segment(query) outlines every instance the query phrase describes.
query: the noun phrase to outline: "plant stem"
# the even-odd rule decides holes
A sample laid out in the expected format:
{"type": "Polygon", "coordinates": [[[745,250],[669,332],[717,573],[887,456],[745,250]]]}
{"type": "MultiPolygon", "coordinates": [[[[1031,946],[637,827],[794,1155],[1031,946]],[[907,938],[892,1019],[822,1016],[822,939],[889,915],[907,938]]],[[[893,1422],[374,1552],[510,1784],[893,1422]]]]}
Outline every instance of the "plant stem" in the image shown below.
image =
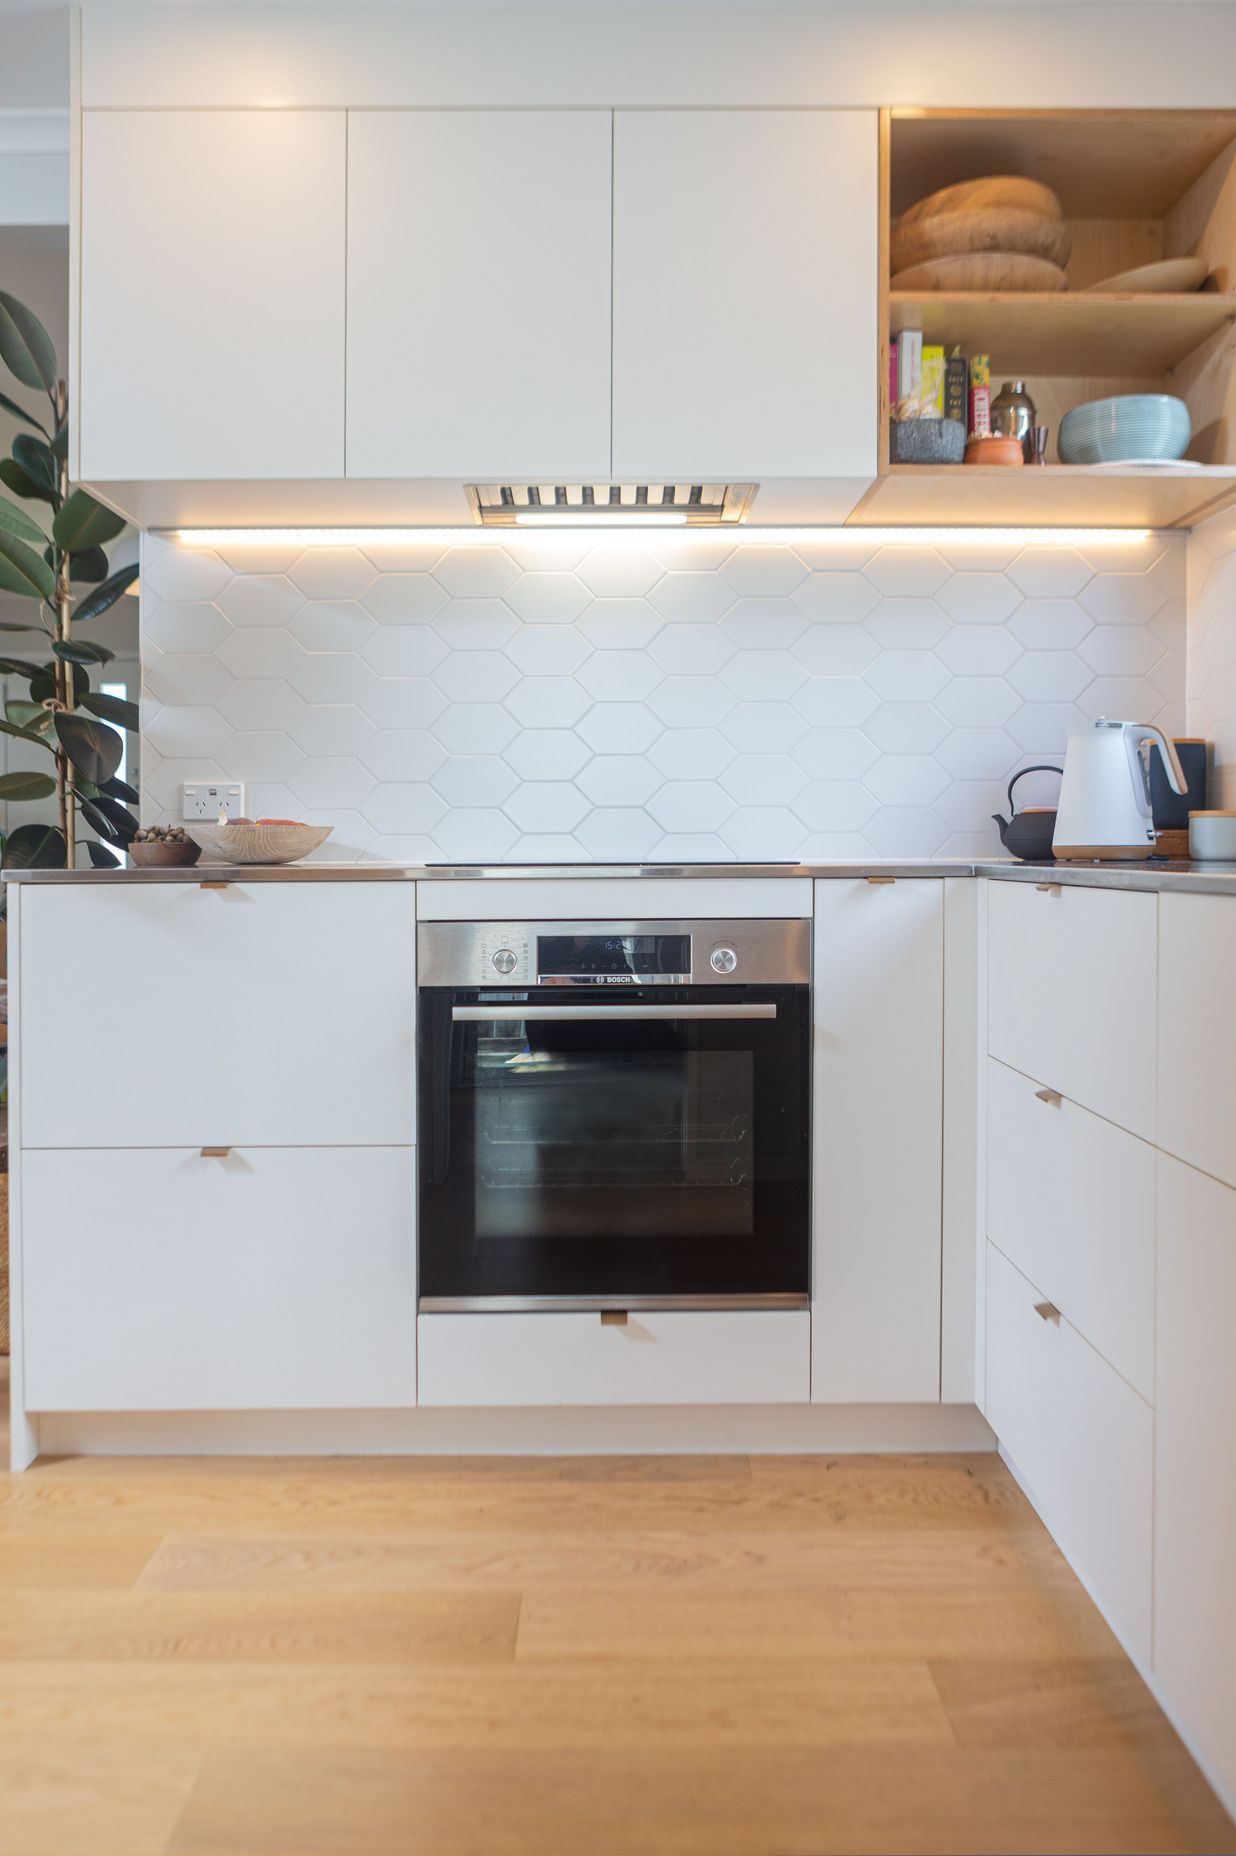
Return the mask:
{"type": "MultiPolygon", "coordinates": [[[[74,869],[76,860],[76,799],[71,766],[63,748],[56,748],[56,773],[60,828],[65,840],[67,868],[74,869]]],[[[55,640],[66,643],[71,635],[71,599],[70,558],[66,551],[56,547],[54,555],[56,574],[56,609],[55,640]]],[[[75,701],[74,670],[72,664],[57,658],[55,675],[56,697],[66,711],[72,711],[75,701]]],[[[67,419],[67,389],[61,380],[57,385],[55,400],[57,432],[63,427],[67,419]]],[[[68,495],[68,459],[61,461],[59,469],[59,493],[61,506],[68,495]]]]}

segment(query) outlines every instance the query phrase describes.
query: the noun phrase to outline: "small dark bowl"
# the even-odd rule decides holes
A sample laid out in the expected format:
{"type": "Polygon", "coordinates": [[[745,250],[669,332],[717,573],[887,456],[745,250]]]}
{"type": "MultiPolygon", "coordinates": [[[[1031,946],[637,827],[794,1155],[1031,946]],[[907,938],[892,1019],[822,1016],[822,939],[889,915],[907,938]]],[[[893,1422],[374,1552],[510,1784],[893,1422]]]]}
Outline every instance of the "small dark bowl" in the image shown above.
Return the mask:
{"type": "Polygon", "coordinates": [[[196,864],[201,854],[201,847],[190,839],[185,840],[133,842],[128,848],[128,853],[135,866],[142,867],[188,867],[196,864]]]}

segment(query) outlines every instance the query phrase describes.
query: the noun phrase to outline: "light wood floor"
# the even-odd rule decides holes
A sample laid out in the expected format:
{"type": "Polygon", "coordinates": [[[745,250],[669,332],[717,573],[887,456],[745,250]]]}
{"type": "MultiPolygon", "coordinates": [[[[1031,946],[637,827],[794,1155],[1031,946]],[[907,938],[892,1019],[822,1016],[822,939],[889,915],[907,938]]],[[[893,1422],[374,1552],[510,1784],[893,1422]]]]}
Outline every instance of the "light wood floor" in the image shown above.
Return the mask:
{"type": "Polygon", "coordinates": [[[822,1856],[832,1852],[1233,1852],[1236,1833],[998,1459],[978,1455],[937,1458],[765,1458],[447,1461],[60,1460],[0,1481],[0,1850],[9,1856],[822,1856]]]}

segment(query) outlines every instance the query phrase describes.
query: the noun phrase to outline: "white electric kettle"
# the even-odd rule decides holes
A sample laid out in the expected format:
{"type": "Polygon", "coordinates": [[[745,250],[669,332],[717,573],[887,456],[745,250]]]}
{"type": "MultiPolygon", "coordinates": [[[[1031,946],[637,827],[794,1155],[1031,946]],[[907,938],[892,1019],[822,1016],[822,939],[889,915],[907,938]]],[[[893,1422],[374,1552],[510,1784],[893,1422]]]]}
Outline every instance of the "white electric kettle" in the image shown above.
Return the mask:
{"type": "Polygon", "coordinates": [[[1056,860],[1133,860],[1149,858],[1155,850],[1156,838],[1151,809],[1147,745],[1158,744],[1171,788],[1180,795],[1187,793],[1187,783],[1172,742],[1156,726],[1103,718],[1071,734],[1068,740],[1052,846],[1056,860]]]}

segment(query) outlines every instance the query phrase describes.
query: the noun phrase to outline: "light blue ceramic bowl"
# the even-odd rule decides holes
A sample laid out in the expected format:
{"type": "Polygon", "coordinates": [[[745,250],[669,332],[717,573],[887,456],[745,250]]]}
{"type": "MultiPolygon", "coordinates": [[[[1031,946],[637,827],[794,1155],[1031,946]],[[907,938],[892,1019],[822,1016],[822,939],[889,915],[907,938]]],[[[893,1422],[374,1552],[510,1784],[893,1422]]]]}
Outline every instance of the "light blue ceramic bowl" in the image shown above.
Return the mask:
{"type": "Polygon", "coordinates": [[[1116,396],[1087,403],[1068,411],[1060,423],[1057,447],[1062,461],[1069,464],[1101,464],[1135,460],[1174,460],[1182,457],[1191,437],[1191,422],[1186,404],[1177,397],[1158,394],[1116,396]]]}

